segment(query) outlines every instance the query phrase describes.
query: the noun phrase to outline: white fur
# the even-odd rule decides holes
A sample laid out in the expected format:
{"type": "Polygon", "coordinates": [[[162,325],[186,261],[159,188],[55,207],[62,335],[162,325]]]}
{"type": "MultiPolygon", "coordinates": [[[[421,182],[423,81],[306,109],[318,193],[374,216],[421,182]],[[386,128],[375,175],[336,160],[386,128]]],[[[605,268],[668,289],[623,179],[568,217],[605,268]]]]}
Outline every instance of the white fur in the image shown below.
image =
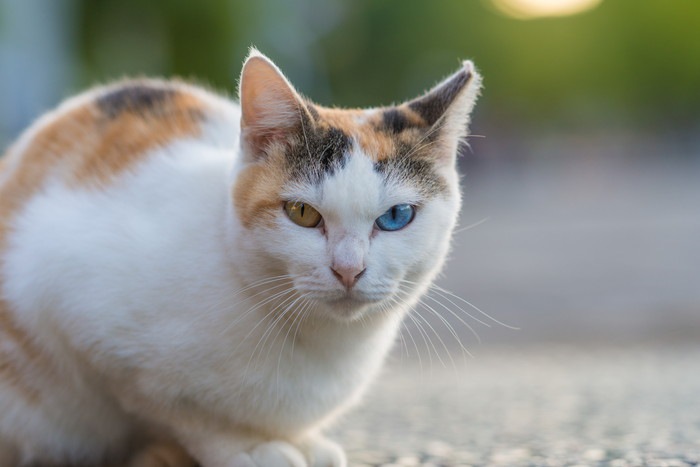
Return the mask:
{"type": "Polygon", "coordinates": [[[454,167],[447,170],[452,194],[426,200],[410,185],[384,185],[368,156],[355,149],[347,164],[319,186],[288,186],[283,196],[313,204],[324,217],[324,229],[305,229],[288,220],[281,208],[274,225],[246,230],[240,223],[232,201],[232,184],[244,164],[236,145],[240,111],[236,105],[222,100],[211,105],[217,111],[200,138],[178,141],[149,155],[141,164],[105,188],[75,188],[53,179],[32,199],[16,219],[2,266],[3,294],[21,324],[53,358],[53,371],[33,374],[33,384],[42,389],[40,406],[25,405],[10,390],[0,389],[0,466],[4,449],[16,450],[20,464],[55,459],[91,462],[108,449],[119,451],[138,428],[155,429],[175,438],[205,467],[234,466],[345,466],[342,449],[317,435],[320,428],[355,402],[378,371],[408,304],[416,300],[442,266],[460,204],[454,167]],[[376,231],[373,220],[397,202],[420,205],[414,221],[402,231],[376,231]],[[361,264],[368,269],[349,295],[329,269],[332,263],[361,264]],[[424,285],[395,301],[403,279],[424,285]],[[284,274],[290,277],[255,285],[266,278],[284,274]],[[274,293],[289,290],[274,301],[274,293]]]}

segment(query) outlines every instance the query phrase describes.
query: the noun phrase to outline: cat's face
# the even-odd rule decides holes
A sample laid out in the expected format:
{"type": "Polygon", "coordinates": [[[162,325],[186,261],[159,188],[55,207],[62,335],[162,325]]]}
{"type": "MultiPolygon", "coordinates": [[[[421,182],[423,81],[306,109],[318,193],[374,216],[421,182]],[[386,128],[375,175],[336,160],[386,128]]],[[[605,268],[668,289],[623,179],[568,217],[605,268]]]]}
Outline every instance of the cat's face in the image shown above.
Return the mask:
{"type": "Polygon", "coordinates": [[[469,115],[479,88],[479,79],[470,63],[422,97],[399,106],[364,110],[324,109],[300,97],[273,64],[264,57],[254,52],[245,64],[241,81],[242,147],[246,162],[236,181],[233,194],[236,213],[245,231],[245,244],[251,255],[251,267],[258,279],[289,274],[289,280],[299,304],[309,303],[313,312],[335,318],[352,320],[369,313],[394,308],[397,302],[409,302],[425,288],[442,266],[460,207],[460,199],[455,160],[458,144],[465,134],[469,115]]]}

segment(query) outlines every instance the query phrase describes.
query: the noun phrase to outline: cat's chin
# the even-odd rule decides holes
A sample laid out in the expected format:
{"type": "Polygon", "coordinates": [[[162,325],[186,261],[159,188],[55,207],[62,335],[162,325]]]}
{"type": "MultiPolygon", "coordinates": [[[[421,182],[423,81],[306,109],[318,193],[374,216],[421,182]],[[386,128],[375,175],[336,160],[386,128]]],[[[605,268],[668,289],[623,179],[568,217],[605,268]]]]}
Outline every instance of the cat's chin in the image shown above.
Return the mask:
{"type": "Polygon", "coordinates": [[[332,320],[343,322],[353,322],[361,319],[367,316],[376,314],[380,307],[384,299],[371,298],[360,295],[347,295],[340,297],[323,300],[322,312],[324,316],[332,320]]]}

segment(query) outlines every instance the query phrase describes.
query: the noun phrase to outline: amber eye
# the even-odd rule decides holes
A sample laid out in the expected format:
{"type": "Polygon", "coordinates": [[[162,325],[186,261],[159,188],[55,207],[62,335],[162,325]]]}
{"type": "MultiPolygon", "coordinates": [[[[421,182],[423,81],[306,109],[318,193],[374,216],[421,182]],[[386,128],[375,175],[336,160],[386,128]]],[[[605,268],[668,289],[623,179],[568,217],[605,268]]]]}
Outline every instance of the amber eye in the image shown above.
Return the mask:
{"type": "Polygon", "coordinates": [[[300,226],[310,228],[317,227],[319,224],[322,218],[321,214],[314,208],[308,204],[299,202],[287,201],[284,206],[284,208],[289,218],[295,223],[300,226]]]}

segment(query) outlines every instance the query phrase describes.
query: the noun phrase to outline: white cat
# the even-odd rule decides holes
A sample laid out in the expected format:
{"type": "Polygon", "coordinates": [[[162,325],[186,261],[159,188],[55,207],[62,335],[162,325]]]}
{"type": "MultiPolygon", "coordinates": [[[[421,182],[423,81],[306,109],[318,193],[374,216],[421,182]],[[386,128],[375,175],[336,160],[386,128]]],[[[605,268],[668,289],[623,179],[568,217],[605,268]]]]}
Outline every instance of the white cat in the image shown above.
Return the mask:
{"type": "Polygon", "coordinates": [[[270,60],[253,50],[245,63],[240,81],[240,105],[191,85],[173,81],[139,80],[98,88],[67,101],[27,130],[0,163],[0,466],[61,465],[201,466],[206,467],[345,466],[342,448],[320,436],[320,429],[355,402],[379,369],[406,310],[422,295],[442,266],[460,207],[456,154],[481,84],[471,62],[423,96],[398,106],[361,110],[324,109],[299,95],[270,60]]]}

